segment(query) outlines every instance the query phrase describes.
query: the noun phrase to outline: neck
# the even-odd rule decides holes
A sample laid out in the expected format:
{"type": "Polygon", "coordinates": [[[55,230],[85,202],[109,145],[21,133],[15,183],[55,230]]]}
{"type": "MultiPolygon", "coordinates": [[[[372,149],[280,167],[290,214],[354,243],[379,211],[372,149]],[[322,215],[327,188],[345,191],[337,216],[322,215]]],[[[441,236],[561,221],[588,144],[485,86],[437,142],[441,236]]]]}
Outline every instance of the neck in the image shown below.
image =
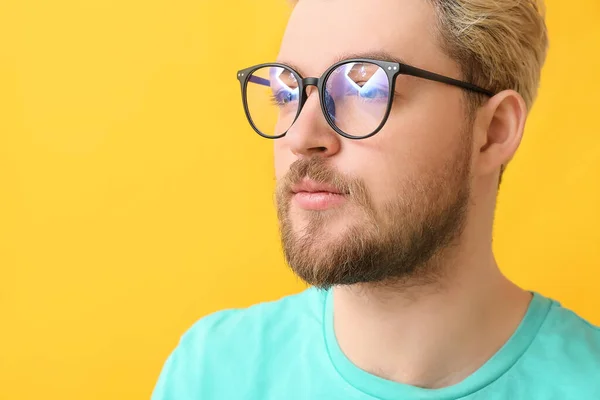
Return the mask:
{"type": "Polygon", "coordinates": [[[526,312],[531,296],[507,280],[498,269],[490,250],[487,257],[464,251],[460,260],[456,256],[450,265],[445,265],[438,281],[413,285],[409,283],[384,285],[366,284],[334,287],[334,326],[339,345],[348,358],[356,365],[366,371],[386,379],[424,388],[438,388],[456,384],[474,372],[496,353],[514,332],[526,312]]]}

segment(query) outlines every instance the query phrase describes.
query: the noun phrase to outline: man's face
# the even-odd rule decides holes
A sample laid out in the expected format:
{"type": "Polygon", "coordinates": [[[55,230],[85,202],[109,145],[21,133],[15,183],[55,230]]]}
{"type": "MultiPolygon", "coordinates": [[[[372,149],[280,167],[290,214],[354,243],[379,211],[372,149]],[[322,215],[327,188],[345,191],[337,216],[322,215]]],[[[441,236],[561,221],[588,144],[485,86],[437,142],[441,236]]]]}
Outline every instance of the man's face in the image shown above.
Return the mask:
{"type": "MultiPolygon", "coordinates": [[[[397,79],[393,106],[385,127],[373,137],[360,140],[346,139],[333,131],[322,114],[317,92],[310,86],[308,99],[296,122],[284,137],[274,141],[275,164],[278,183],[277,199],[284,251],[289,264],[298,275],[312,285],[323,287],[340,284],[389,281],[417,276],[431,276],[430,261],[457,238],[464,226],[470,193],[470,168],[472,151],[471,128],[465,109],[463,92],[458,88],[401,74],[397,79]]],[[[434,10],[427,0],[300,0],[291,16],[277,61],[295,66],[303,77],[318,77],[331,65],[345,56],[385,52],[414,66],[456,78],[461,78],[458,65],[443,53],[436,39],[434,10]]]]}

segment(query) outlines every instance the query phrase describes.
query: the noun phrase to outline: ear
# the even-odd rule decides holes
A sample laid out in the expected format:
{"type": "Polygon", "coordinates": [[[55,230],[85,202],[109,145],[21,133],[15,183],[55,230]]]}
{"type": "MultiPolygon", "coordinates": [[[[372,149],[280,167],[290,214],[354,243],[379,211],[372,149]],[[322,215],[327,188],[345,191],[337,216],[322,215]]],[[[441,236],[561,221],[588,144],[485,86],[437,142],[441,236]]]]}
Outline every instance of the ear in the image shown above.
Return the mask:
{"type": "Polygon", "coordinates": [[[527,116],[527,108],[525,102],[520,94],[513,90],[504,90],[493,97],[478,111],[475,123],[475,143],[479,151],[474,172],[480,175],[499,174],[501,168],[507,164],[513,157],[521,141],[527,116]]]}

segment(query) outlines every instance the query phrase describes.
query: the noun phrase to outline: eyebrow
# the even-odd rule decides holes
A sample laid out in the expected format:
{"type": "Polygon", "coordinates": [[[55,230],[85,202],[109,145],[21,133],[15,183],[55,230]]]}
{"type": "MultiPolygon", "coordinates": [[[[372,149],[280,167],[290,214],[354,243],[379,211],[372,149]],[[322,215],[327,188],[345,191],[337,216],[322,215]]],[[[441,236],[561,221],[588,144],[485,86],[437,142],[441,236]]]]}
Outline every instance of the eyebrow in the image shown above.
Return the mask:
{"type": "MultiPolygon", "coordinates": [[[[384,51],[368,51],[370,52],[350,53],[344,53],[337,56],[334,60],[333,64],[350,59],[371,59],[383,61],[394,62],[402,64],[407,64],[404,60],[398,57],[392,55],[384,51]]],[[[290,67],[296,71],[304,77],[306,77],[302,69],[292,63],[284,61],[276,61],[279,63],[286,65],[290,67]]]]}
{"type": "Polygon", "coordinates": [[[402,59],[398,57],[392,55],[384,51],[370,51],[372,52],[353,53],[349,53],[341,55],[336,58],[335,62],[343,61],[349,59],[363,58],[364,59],[373,59],[382,61],[395,62],[405,64],[406,62],[402,59]]]}

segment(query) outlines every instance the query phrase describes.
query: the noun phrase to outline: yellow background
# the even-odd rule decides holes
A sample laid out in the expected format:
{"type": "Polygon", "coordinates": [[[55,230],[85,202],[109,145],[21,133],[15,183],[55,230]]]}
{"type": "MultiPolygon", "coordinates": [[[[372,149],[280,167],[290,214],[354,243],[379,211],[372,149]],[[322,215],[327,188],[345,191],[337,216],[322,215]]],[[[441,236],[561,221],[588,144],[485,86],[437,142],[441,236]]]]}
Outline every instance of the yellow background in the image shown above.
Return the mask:
{"type": "MultiPolygon", "coordinates": [[[[184,331],[198,318],[217,309],[244,306],[300,290],[304,287],[285,267],[280,252],[272,196],[272,144],[253,133],[243,118],[236,69],[274,59],[289,9],[284,0],[241,1],[168,0],[0,0],[0,399],[148,399],[164,360],[184,331]]],[[[549,0],[548,17],[552,46],[543,76],[539,101],[533,110],[522,147],[508,171],[501,191],[495,244],[503,270],[521,285],[556,298],[596,324],[600,324],[600,131],[598,95],[600,91],[600,2],[596,0],[549,0]]]]}

